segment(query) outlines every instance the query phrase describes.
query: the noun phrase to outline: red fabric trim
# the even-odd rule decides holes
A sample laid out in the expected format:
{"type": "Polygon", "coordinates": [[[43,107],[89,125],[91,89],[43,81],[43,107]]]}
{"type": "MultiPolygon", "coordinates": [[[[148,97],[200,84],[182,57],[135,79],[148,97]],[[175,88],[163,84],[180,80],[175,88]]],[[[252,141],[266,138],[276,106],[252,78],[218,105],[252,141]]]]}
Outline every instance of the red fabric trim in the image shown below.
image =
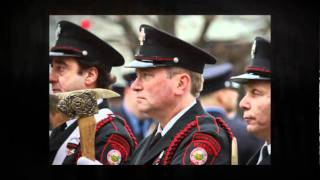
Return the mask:
{"type": "Polygon", "coordinates": [[[185,128],[180,131],[174,138],[171,142],[164,156],[164,165],[168,165],[171,161],[173,157],[174,153],[176,150],[180,142],[188,135],[189,135],[190,130],[196,126],[197,122],[196,120],[193,120],[185,126],[185,128]]]}
{"type": "Polygon", "coordinates": [[[101,152],[99,160],[101,163],[105,164],[105,160],[103,163],[103,156],[104,152],[109,144],[110,144],[110,143],[109,139],[115,134],[111,134],[104,146],[101,152]]]}
{"type": "Polygon", "coordinates": [[[226,124],[224,120],[221,119],[223,118],[217,117],[216,120],[221,127],[226,130],[226,131],[228,135],[230,140],[232,140],[234,136],[232,130],[231,132],[231,128],[226,124]]]}
{"type": "Polygon", "coordinates": [[[81,154],[81,150],[80,148],[76,156],[74,164],[77,164],[77,160],[81,157],[82,153],[81,154]]]}
{"type": "Polygon", "coordinates": [[[156,56],[152,57],[137,56],[135,56],[135,59],[140,60],[146,59],[147,60],[163,61],[172,61],[175,59],[173,58],[165,58],[156,56]]]}
{"type": "Polygon", "coordinates": [[[220,128],[215,117],[211,115],[211,117],[213,121],[214,125],[215,124],[217,128],[217,134],[220,134],[220,128]]]}
{"type": "Polygon", "coordinates": [[[198,118],[201,116],[196,116],[196,123],[198,130],[199,131],[200,131],[199,120],[198,118]]]}
{"type": "Polygon", "coordinates": [[[125,161],[128,159],[130,151],[130,146],[126,139],[121,136],[122,135],[115,134],[111,134],[107,140],[106,144],[104,146],[102,151],[100,155],[100,162],[103,162],[101,163],[105,164],[107,163],[107,159],[105,157],[106,161],[103,161],[104,158],[107,152],[105,152],[108,146],[110,145],[112,149],[115,149],[120,151],[121,155],[121,161],[125,161]]]}
{"type": "Polygon", "coordinates": [[[118,131],[118,127],[116,126],[114,122],[111,121],[111,123],[113,127],[115,130],[116,131],[118,131]]]}
{"type": "Polygon", "coordinates": [[[271,73],[271,70],[268,70],[264,68],[258,67],[247,67],[246,71],[257,71],[267,73],[271,73]]]}
{"type": "Polygon", "coordinates": [[[185,163],[185,159],[187,151],[188,148],[190,148],[188,147],[192,145],[192,143],[188,143],[190,144],[187,146],[185,151],[184,152],[182,159],[182,165],[187,165],[185,163]]]}
{"type": "Polygon", "coordinates": [[[135,145],[134,149],[137,149],[138,143],[138,142],[134,134],[128,124],[126,120],[122,117],[118,115],[117,117],[121,120],[122,120],[123,123],[125,128],[127,131],[129,135],[134,142],[134,147],[135,145]]]}
{"type": "Polygon", "coordinates": [[[67,143],[67,148],[70,149],[76,149],[78,146],[78,144],[71,143],[67,143]]]}
{"type": "MultiPolygon", "coordinates": [[[[182,159],[182,165],[186,165],[185,158],[190,147],[192,145],[193,145],[195,149],[196,147],[200,147],[204,148],[207,151],[208,155],[212,156],[212,160],[207,164],[213,164],[216,158],[221,150],[221,147],[217,140],[212,137],[212,136],[204,134],[205,133],[195,133],[192,139],[192,140],[186,148],[185,148],[182,159]],[[208,148],[209,145],[209,150],[208,148]]],[[[187,154],[190,155],[190,153],[187,154]]]]}
{"type": "Polygon", "coordinates": [[[52,48],[51,51],[58,50],[69,50],[77,52],[82,53],[82,50],[72,47],[68,46],[56,46],[52,48]]]}
{"type": "MultiPolygon", "coordinates": [[[[198,133],[196,132],[193,136],[192,141],[195,142],[200,141],[198,142],[206,143],[212,148],[214,152],[213,152],[215,156],[219,156],[218,155],[221,150],[221,147],[218,141],[213,137],[207,134],[203,133],[198,133]]],[[[199,146],[194,145],[196,147],[198,147],[199,146]]],[[[200,147],[201,147],[200,145],[199,148],[200,147]]]]}
{"type": "Polygon", "coordinates": [[[96,132],[105,125],[109,123],[113,120],[111,116],[109,114],[108,117],[98,122],[96,126],[96,132]]]}

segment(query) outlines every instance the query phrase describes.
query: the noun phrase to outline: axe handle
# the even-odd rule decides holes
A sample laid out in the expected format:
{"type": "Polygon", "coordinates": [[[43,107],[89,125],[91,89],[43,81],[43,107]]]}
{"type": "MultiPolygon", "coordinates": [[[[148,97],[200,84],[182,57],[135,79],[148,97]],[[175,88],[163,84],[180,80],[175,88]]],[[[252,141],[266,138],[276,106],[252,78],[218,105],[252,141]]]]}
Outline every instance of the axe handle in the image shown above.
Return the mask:
{"type": "Polygon", "coordinates": [[[95,159],[95,139],[96,121],[93,115],[88,117],[80,117],[78,120],[79,129],[80,133],[80,142],[82,154],[82,156],[84,156],[94,161],[95,159]]]}
{"type": "Polygon", "coordinates": [[[237,140],[234,136],[231,143],[231,165],[238,165],[238,149],[237,140]]]}

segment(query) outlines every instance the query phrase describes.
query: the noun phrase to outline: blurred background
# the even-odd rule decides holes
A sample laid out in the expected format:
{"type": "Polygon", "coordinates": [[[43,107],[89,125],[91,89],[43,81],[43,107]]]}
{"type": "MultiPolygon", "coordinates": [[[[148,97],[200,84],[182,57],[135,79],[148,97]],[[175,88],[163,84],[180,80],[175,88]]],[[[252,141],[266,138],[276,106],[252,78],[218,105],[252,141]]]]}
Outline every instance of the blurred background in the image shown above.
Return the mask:
{"type": "MultiPolygon", "coordinates": [[[[243,73],[250,57],[251,47],[253,41],[256,36],[264,37],[270,41],[271,37],[271,17],[268,15],[51,15],[49,18],[49,33],[50,43],[49,47],[53,46],[55,42],[55,31],[57,23],[62,20],[66,20],[79,25],[91,32],[111,45],[123,55],[126,64],[133,60],[134,55],[139,44],[138,35],[138,29],[141,24],[148,24],[154,26],[172,34],[181,39],[199,47],[205,50],[216,57],[218,61],[217,64],[228,62],[233,64],[234,68],[231,75],[237,75],[243,73]]],[[[134,71],[134,68],[129,68],[118,67],[112,68],[112,72],[117,78],[117,84],[122,85],[126,83],[121,75],[134,71]]],[[[242,90],[241,88],[239,91],[241,98],[242,90]]]]}
{"type": "MultiPolygon", "coordinates": [[[[228,62],[234,65],[233,75],[242,74],[250,56],[251,44],[256,36],[262,36],[270,41],[271,18],[267,15],[211,15],[207,16],[201,15],[122,15],[118,16],[108,15],[55,15],[50,17],[49,26],[50,48],[55,44],[55,34],[56,24],[63,19],[79,25],[96,35],[108,43],[121,53],[124,57],[126,64],[132,60],[139,44],[138,35],[138,29],[141,24],[148,24],[157,27],[207,51],[209,53],[215,56],[218,60],[217,64],[228,62]]],[[[117,76],[117,83],[124,84],[122,74],[134,70],[130,68],[117,67],[112,69],[112,73],[117,76]]]]}

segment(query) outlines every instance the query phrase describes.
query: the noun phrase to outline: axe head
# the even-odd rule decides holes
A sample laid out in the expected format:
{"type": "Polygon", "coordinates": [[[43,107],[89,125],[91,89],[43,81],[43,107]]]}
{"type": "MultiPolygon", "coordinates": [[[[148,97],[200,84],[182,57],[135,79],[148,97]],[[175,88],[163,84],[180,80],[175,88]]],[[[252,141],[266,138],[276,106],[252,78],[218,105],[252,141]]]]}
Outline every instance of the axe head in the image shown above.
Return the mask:
{"type": "Polygon", "coordinates": [[[82,117],[92,116],[98,112],[97,98],[108,98],[121,96],[119,94],[113,91],[105,89],[97,88],[93,89],[89,89],[79,90],[61,93],[57,93],[55,94],[60,100],[57,106],[58,110],[65,114],[71,118],[82,117]]]}

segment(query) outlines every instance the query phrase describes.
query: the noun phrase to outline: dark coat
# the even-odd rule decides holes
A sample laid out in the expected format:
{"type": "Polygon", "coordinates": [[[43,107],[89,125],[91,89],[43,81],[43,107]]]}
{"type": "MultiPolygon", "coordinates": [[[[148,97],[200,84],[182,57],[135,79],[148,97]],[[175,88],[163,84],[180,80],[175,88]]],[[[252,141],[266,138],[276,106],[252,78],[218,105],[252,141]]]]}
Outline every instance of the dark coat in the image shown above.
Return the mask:
{"type": "Polygon", "coordinates": [[[233,119],[229,119],[224,112],[219,111],[221,110],[214,111],[214,109],[210,109],[209,113],[214,116],[223,118],[228,125],[231,129],[233,133],[237,140],[238,150],[238,157],[239,165],[245,165],[249,160],[255,153],[264,143],[264,141],[255,137],[255,136],[247,132],[246,126],[247,126],[246,122],[245,122],[239,117],[233,119]]]}
{"type": "MultiPolygon", "coordinates": [[[[257,163],[259,159],[260,153],[262,146],[249,160],[247,163],[247,165],[257,165],[257,163]]],[[[270,165],[271,163],[271,155],[266,158],[262,159],[262,160],[258,165],[270,165]]]]}
{"type": "MultiPolygon", "coordinates": [[[[129,157],[137,147],[137,142],[130,128],[126,122],[123,118],[115,115],[110,115],[106,114],[104,119],[99,121],[96,126],[96,133],[95,144],[96,160],[97,160],[104,164],[122,164],[127,161],[129,157]]],[[[72,124],[65,130],[60,133],[55,133],[62,127],[57,127],[52,133],[49,140],[49,163],[52,164],[56,154],[60,147],[74,130],[75,130],[78,125],[76,121],[72,124]]],[[[80,143],[76,144],[69,142],[67,144],[67,148],[71,153],[67,155],[63,162],[63,165],[67,165],[76,164],[77,160],[81,157],[80,143]]],[[[99,105],[100,110],[107,107],[106,101],[99,105]]]]}
{"type": "Polygon", "coordinates": [[[149,164],[178,165],[209,164],[231,164],[231,144],[232,132],[228,131],[227,125],[221,119],[217,119],[204,112],[204,111],[199,102],[197,102],[194,106],[189,109],[184,115],[182,115],[172,127],[154,146],[150,147],[151,142],[155,132],[141,142],[129,161],[130,164],[141,165],[149,164]],[[163,150],[163,154],[160,159],[159,157],[163,150]]]}

